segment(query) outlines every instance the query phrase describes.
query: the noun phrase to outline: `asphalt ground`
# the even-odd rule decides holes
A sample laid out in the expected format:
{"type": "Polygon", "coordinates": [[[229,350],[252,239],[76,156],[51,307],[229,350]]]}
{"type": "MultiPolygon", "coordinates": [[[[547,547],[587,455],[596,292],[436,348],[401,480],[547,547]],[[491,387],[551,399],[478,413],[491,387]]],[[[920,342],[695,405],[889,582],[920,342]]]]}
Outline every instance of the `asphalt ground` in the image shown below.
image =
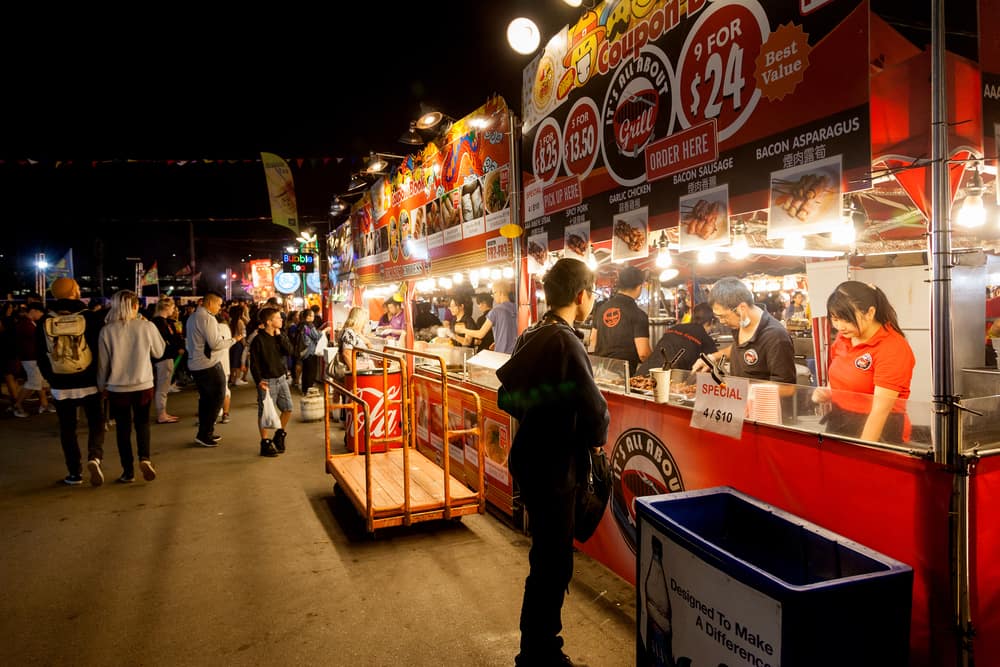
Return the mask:
{"type": "MultiPolygon", "coordinates": [[[[194,445],[197,393],[191,388],[170,396],[168,408],[181,422],[151,426],[155,482],[114,483],[121,472],[112,429],[105,437],[104,486],[91,487],[85,469],[83,486],[67,487],[61,481],[65,474],[54,413],[0,420],[0,664],[13,665],[511,665],[518,648],[518,620],[530,538],[490,514],[381,530],[369,536],[353,505],[337,496],[324,466],[323,421],[303,423],[297,393],[285,454],[275,459],[259,457],[254,388],[250,385],[233,389],[232,423],[215,428],[223,438],[216,449],[194,445]]],[[[565,651],[575,662],[597,667],[635,664],[635,589],[597,562],[577,552],[575,574],[563,610],[565,651]]],[[[86,459],[85,428],[78,432],[86,459]]],[[[333,441],[342,442],[343,432],[336,426],[333,441]]]]}

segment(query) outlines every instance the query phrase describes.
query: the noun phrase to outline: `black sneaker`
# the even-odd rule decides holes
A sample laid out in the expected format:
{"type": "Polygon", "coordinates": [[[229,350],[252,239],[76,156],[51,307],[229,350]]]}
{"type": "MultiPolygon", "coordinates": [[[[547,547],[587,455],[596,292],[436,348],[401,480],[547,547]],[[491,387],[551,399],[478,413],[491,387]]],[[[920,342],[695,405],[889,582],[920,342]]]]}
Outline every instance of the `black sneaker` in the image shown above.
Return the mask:
{"type": "Polygon", "coordinates": [[[64,484],[72,486],[77,485],[81,485],[83,480],[82,475],[78,474],[71,474],[66,476],[63,480],[64,484]]]}
{"type": "Polygon", "coordinates": [[[121,484],[134,483],[134,473],[130,472],[123,472],[121,476],[115,482],[121,484]]]}
{"type": "Polygon", "coordinates": [[[205,436],[197,435],[194,442],[201,446],[206,447],[216,447],[221,439],[221,436],[214,435],[210,436],[205,436]]]}
{"type": "Polygon", "coordinates": [[[272,440],[273,444],[277,452],[280,454],[285,452],[285,438],[287,434],[284,429],[279,429],[275,431],[272,440]]]}
{"type": "Polygon", "coordinates": [[[260,445],[260,456],[271,457],[275,457],[279,455],[271,439],[262,439],[260,445]]]}
{"type": "Polygon", "coordinates": [[[90,482],[92,486],[101,486],[104,481],[104,476],[101,467],[101,463],[99,459],[90,459],[87,464],[90,476],[90,482]]]}

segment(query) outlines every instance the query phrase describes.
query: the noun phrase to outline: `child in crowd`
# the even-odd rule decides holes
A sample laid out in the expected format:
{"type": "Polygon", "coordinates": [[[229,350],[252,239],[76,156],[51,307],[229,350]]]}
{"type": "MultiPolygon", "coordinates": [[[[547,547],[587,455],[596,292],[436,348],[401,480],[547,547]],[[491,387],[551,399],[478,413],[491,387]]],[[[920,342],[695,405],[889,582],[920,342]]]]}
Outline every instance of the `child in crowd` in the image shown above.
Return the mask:
{"type": "Polygon", "coordinates": [[[250,370],[258,390],[258,421],[263,413],[264,401],[268,391],[280,414],[281,427],[275,430],[273,437],[269,438],[266,429],[261,427],[260,456],[274,457],[285,451],[286,426],[289,420],[293,407],[286,370],[286,360],[292,352],[292,347],[288,338],[282,331],[282,320],[280,311],[274,308],[265,308],[260,311],[260,321],[263,327],[254,338],[251,344],[250,359],[250,370]]]}

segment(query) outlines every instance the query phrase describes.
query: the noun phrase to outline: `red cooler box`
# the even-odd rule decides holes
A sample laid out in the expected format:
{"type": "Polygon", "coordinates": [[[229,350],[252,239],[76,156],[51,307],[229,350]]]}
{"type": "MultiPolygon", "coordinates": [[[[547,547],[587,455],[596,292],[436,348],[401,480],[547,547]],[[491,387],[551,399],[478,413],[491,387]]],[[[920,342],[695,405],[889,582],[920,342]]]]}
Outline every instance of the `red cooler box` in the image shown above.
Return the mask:
{"type": "MultiPolygon", "coordinates": [[[[401,372],[392,370],[388,374],[387,394],[390,405],[386,409],[386,398],[383,394],[383,374],[381,370],[374,371],[360,371],[357,375],[357,385],[353,389],[368,405],[371,422],[370,435],[372,440],[390,437],[399,437],[401,433],[401,372]]],[[[355,427],[350,411],[346,425],[348,447],[353,448],[355,427]]],[[[384,452],[386,448],[384,442],[372,445],[372,452],[384,452]]],[[[365,447],[363,436],[359,431],[358,451],[363,452],[365,447]]],[[[359,412],[359,420],[363,425],[364,415],[359,412]]],[[[397,443],[392,446],[398,449],[401,445],[397,443]]],[[[350,375],[346,381],[350,382],[350,375]]]]}

